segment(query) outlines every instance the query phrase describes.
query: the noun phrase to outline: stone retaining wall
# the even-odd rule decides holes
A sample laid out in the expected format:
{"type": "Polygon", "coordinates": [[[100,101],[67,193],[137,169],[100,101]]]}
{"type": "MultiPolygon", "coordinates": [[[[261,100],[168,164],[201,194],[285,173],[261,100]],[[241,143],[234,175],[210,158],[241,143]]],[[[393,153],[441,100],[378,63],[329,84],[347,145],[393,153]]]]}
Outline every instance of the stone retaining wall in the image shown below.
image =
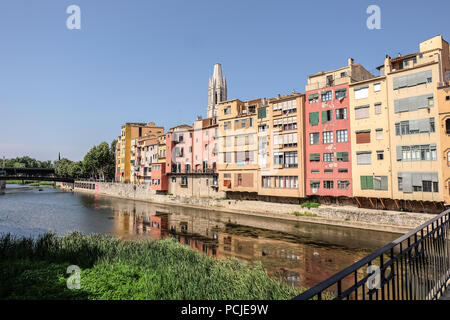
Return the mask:
{"type": "Polygon", "coordinates": [[[212,198],[203,198],[158,194],[147,185],[139,185],[115,183],[85,182],[78,181],[73,184],[60,183],[61,188],[135,200],[154,202],[162,204],[201,207],[206,209],[259,216],[264,216],[286,220],[299,221],[305,221],[313,223],[325,224],[382,231],[397,232],[403,233],[420,225],[432,218],[432,214],[398,212],[394,211],[357,208],[350,206],[328,206],[322,205],[318,208],[306,209],[297,204],[292,204],[245,200],[219,200],[212,198]],[[294,212],[304,213],[309,212],[317,215],[317,217],[295,216],[294,212]]]}

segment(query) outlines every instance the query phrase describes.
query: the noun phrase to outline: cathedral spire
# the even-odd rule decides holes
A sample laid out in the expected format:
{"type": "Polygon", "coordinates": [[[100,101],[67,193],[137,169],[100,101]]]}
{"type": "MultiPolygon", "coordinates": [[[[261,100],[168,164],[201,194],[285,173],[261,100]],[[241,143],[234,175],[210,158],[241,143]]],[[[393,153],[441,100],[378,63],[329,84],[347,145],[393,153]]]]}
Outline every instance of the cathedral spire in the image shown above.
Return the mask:
{"type": "Polygon", "coordinates": [[[213,117],[217,117],[218,114],[217,105],[219,103],[227,100],[227,90],[226,81],[225,77],[223,77],[221,64],[218,63],[214,65],[213,76],[209,79],[208,98],[207,118],[213,117]]]}

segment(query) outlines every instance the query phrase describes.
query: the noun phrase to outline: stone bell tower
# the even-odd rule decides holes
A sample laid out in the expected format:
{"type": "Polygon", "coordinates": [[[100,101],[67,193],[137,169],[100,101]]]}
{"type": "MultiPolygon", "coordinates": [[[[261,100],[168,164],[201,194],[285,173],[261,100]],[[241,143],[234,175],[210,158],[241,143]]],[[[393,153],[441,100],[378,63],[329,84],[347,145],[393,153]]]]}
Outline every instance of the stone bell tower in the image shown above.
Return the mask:
{"type": "Polygon", "coordinates": [[[226,80],[224,76],[223,78],[221,64],[215,64],[214,69],[213,76],[209,80],[208,94],[208,98],[207,117],[209,118],[214,117],[215,119],[218,115],[217,104],[223,101],[227,101],[227,89],[226,80]]]}

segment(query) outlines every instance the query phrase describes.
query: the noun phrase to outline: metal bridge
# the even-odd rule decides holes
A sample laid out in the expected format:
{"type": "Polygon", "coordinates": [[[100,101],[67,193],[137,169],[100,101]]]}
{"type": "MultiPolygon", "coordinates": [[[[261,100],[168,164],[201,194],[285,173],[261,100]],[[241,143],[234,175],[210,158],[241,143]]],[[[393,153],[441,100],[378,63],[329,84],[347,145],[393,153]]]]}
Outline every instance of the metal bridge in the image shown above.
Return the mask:
{"type": "Polygon", "coordinates": [[[319,284],[297,296],[293,300],[323,299],[350,300],[450,300],[450,210],[447,210],[431,219],[422,225],[390,243],[319,284]]]}
{"type": "Polygon", "coordinates": [[[0,168],[0,180],[30,180],[43,181],[66,182],[73,183],[75,179],[68,177],[63,177],[56,175],[55,171],[54,169],[40,168],[0,168]]]}

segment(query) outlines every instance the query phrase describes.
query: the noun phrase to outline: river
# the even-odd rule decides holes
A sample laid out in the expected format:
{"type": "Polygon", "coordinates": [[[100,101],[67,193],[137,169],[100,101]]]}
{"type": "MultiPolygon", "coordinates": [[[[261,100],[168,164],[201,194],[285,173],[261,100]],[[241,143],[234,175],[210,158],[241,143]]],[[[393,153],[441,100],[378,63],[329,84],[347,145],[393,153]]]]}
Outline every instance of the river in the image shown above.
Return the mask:
{"type": "Polygon", "coordinates": [[[299,222],[295,223],[268,218],[229,213],[136,201],[89,194],[67,192],[52,188],[32,188],[16,185],[7,185],[6,193],[0,196],[0,233],[35,237],[47,231],[53,231],[61,235],[77,230],[87,234],[94,233],[106,234],[123,239],[158,239],[172,237],[196,250],[220,259],[234,257],[244,262],[260,261],[269,274],[280,278],[289,284],[297,286],[311,287],[398,237],[398,234],[299,222]]]}

